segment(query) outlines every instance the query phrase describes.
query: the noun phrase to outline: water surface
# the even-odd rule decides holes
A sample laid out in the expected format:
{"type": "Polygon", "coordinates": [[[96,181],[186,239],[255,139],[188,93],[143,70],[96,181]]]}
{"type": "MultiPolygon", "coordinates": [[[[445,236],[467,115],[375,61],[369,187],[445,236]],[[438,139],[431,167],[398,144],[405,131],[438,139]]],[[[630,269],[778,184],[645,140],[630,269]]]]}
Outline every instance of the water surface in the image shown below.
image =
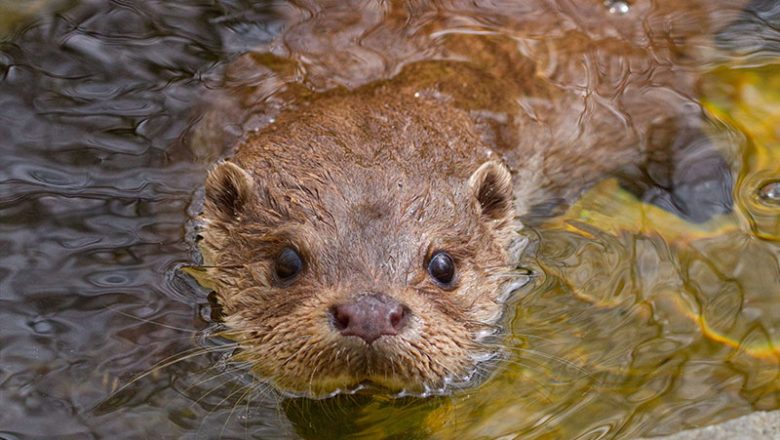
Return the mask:
{"type": "MultiPolygon", "coordinates": [[[[638,201],[612,181],[603,181],[562,217],[525,232],[539,244],[523,263],[539,276],[513,299],[504,343],[511,355],[485,383],[451,396],[424,399],[345,395],[322,401],[282,398],[225,360],[229,353],[209,336],[217,329],[207,291],[178,270],[199,263],[192,224],[199,210],[204,173],[215,158],[229,153],[218,141],[204,146],[190,129],[202,113],[202,97],[221,89],[228,63],[251,50],[253,75],[239,72],[243,87],[268,87],[267,96],[292,82],[316,91],[339,85],[352,86],[392,75],[401,65],[436,53],[425,30],[377,5],[365,5],[359,16],[316,11],[312,5],[233,0],[207,1],[81,0],[0,4],[0,32],[0,222],[0,409],[0,437],[115,438],[326,438],[330,437],[473,438],[620,438],[667,433],[720,421],[755,410],[780,408],[780,186],[780,42],[778,12],[769,2],[754,2],[754,10],[717,37],[723,55],[707,71],[701,86],[704,105],[713,121],[711,137],[732,160],[736,177],[734,212],[696,225],[638,201]],[[338,24],[340,32],[317,33],[324,16],[338,24]]],[[[439,2],[449,25],[441,34],[501,31],[508,8],[480,9],[439,2]]],[[[270,121],[261,115],[226,128],[227,136],[270,121]]]]}

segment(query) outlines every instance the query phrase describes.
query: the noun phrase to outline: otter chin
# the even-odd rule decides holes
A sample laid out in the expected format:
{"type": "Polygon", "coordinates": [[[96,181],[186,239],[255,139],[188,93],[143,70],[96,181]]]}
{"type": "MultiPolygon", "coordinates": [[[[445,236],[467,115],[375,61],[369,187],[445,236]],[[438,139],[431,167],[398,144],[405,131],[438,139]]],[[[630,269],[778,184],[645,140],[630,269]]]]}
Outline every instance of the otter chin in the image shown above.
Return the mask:
{"type": "Polygon", "coordinates": [[[395,392],[426,393],[469,379],[477,362],[496,350],[484,341],[497,332],[504,298],[514,279],[509,250],[517,237],[510,170],[501,161],[476,157],[472,152],[481,145],[467,114],[426,99],[377,92],[354,102],[338,96],[321,100],[294,114],[281,116],[272,127],[246,136],[232,159],[218,164],[207,176],[201,245],[210,280],[214,283],[230,338],[240,343],[242,351],[235,359],[253,363],[255,373],[287,391],[317,396],[370,384],[395,392]],[[425,111],[406,111],[412,105],[425,111]]]}

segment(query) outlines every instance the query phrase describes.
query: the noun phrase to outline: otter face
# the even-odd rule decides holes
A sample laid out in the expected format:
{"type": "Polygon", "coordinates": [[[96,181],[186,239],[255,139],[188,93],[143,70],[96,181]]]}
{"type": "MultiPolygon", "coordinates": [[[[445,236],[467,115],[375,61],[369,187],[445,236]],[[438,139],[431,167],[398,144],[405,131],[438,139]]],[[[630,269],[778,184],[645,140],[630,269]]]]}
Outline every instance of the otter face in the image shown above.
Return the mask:
{"type": "Polygon", "coordinates": [[[440,177],[386,170],[391,164],[374,167],[337,167],[337,171],[307,170],[296,175],[282,171],[245,170],[232,162],[222,162],[211,171],[207,179],[202,250],[231,336],[243,347],[238,359],[251,362],[256,373],[273,381],[280,389],[311,395],[322,395],[371,383],[393,391],[428,393],[469,379],[477,361],[495,351],[480,341],[495,331],[507,285],[512,280],[508,247],[514,235],[511,176],[503,164],[493,161],[482,164],[468,178],[440,177]]]}

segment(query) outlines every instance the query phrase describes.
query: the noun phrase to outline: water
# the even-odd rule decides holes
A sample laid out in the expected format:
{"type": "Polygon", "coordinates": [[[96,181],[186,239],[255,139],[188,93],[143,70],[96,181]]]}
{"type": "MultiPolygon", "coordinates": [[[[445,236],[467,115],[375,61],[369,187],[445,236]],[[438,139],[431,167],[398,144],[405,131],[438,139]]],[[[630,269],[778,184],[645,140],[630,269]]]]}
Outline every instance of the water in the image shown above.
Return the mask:
{"type": "MultiPolygon", "coordinates": [[[[96,1],[0,2],[5,19],[0,27],[0,114],[0,390],[0,437],[115,438],[229,438],[428,437],[617,438],[666,433],[719,421],[755,410],[780,408],[780,296],[780,227],[776,183],[780,174],[780,68],[776,10],[770,2],[754,2],[755,9],[717,38],[726,55],[708,69],[701,87],[717,144],[733,157],[736,173],[735,212],[696,226],[636,200],[611,181],[602,182],[563,216],[526,232],[540,244],[523,263],[540,275],[515,298],[504,344],[512,355],[486,383],[454,395],[425,399],[356,395],[323,400],[287,399],[261,387],[247,394],[259,382],[225,362],[231,351],[208,336],[218,329],[207,292],[178,269],[198,262],[192,225],[198,210],[205,171],[215,158],[230,153],[223,147],[235,133],[271,122],[269,116],[250,118],[211,137],[190,130],[202,111],[202,97],[219,91],[227,70],[233,86],[257,88],[267,95],[300,83],[315,91],[341,85],[352,87],[394,74],[405,63],[437,55],[436,38],[452,33],[500,32],[510,19],[533,21],[532,11],[516,7],[437,4],[447,17],[446,26],[432,34],[423,25],[426,7],[416,4],[418,21],[407,19],[378,4],[313,14],[311,5],[239,1],[96,1]],[[230,62],[251,49],[255,55],[230,66],[230,62]]],[[[603,7],[630,16],[633,2],[607,2],[603,7]]]]}

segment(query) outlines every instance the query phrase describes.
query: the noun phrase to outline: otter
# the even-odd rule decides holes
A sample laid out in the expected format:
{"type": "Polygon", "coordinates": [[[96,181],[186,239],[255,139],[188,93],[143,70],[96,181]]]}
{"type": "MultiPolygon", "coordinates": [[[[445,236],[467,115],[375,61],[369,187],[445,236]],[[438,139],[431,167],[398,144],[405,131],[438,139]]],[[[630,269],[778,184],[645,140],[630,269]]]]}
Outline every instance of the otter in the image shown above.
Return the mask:
{"type": "MultiPolygon", "coordinates": [[[[370,385],[393,392],[427,394],[469,383],[481,362],[501,355],[495,343],[508,295],[524,280],[515,267],[526,241],[516,232],[572,203],[582,191],[606,176],[618,176],[639,196],[695,221],[730,208],[730,183],[705,179],[701,176],[728,174],[728,166],[701,134],[706,118],[696,98],[696,81],[716,27],[739,12],[733,1],[694,0],[682,3],[663,0],[636,0],[627,11],[599,0],[582,1],[530,0],[483,12],[494,19],[490,33],[464,18],[472,2],[450,2],[448,7],[385,1],[384,30],[406,29],[407,38],[387,44],[431,50],[399,50],[390,73],[351,69],[342,53],[312,55],[295,25],[286,32],[287,58],[307,59],[319,79],[295,77],[281,85],[273,98],[264,87],[235,87],[232,92],[249,116],[264,121],[260,126],[240,132],[231,157],[216,164],[207,175],[200,245],[208,278],[215,291],[229,334],[244,350],[237,356],[281,390],[317,397],[370,385]],[[331,78],[342,78],[341,84],[327,84],[331,78]]],[[[340,23],[361,18],[359,7],[340,2],[325,5],[305,23],[312,29],[340,32],[340,23]]],[[[207,131],[215,128],[214,118],[236,115],[220,110],[203,119],[207,131]]],[[[391,37],[377,24],[375,45],[391,37]]],[[[251,62],[236,61],[245,75],[251,62]]]]}

